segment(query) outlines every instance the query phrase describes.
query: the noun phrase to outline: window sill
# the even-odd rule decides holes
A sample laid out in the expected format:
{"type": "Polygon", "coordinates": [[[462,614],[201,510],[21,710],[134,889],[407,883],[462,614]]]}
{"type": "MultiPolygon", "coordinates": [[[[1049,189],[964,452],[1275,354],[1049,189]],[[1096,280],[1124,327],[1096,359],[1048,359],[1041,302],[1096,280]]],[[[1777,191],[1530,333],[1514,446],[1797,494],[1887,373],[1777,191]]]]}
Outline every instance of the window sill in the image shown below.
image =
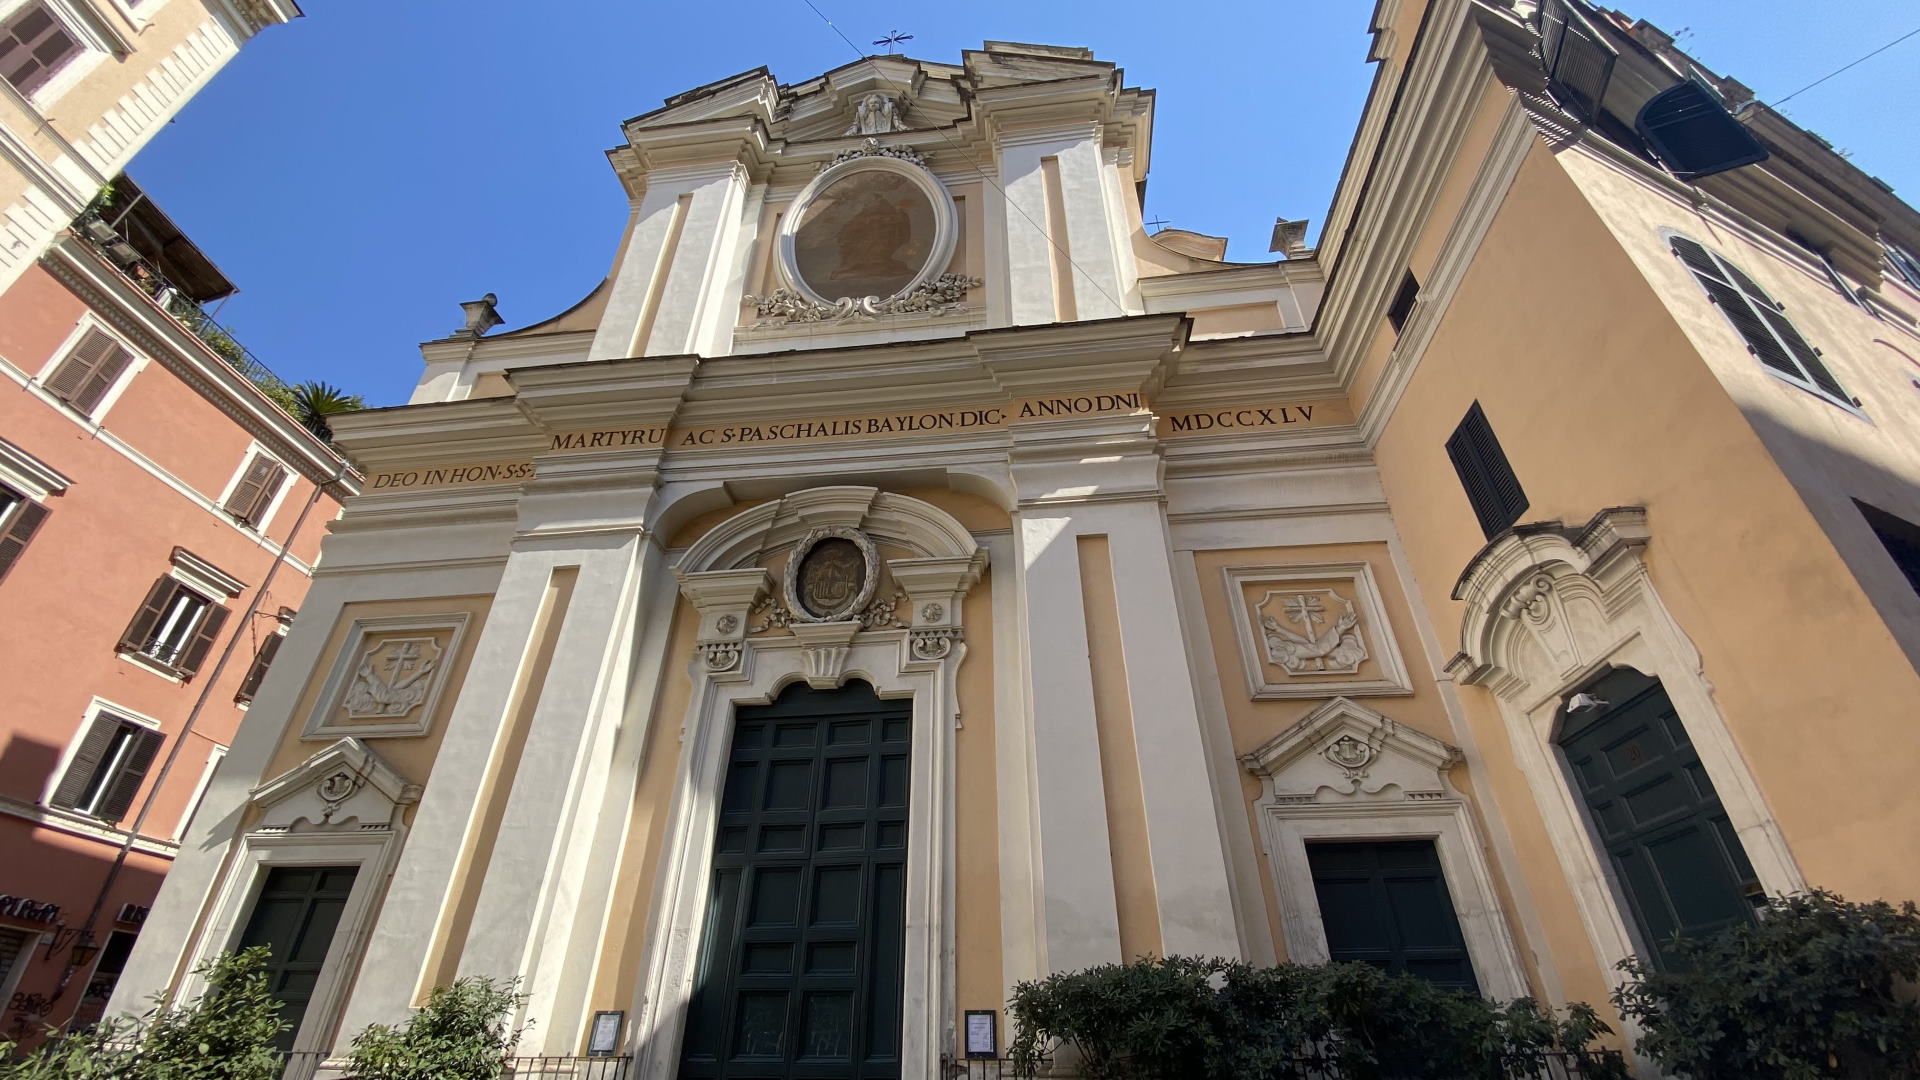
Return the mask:
{"type": "Polygon", "coordinates": [[[167,680],[177,685],[184,685],[187,680],[185,675],[178,670],[147,654],[121,649],[117,653],[122,660],[167,680]]]}
{"type": "Polygon", "coordinates": [[[1874,423],[1861,407],[1846,399],[1836,397],[1804,381],[1797,379],[1764,364],[1758,364],[1761,369],[1775,380],[1799,390],[1826,404],[1840,409],[1869,424],[1874,423]]]}

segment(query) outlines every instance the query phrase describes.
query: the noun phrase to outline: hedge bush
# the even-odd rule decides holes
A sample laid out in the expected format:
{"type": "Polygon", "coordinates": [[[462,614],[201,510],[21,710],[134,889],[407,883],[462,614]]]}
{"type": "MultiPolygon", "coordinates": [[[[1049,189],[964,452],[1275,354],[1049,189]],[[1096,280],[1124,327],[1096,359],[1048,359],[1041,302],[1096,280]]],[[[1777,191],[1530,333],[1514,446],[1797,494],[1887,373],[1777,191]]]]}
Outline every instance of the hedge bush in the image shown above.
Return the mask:
{"type": "Polygon", "coordinates": [[[527,1000],[518,990],[518,980],[500,981],[484,977],[470,977],[433,990],[428,1003],[398,1028],[375,1023],[354,1037],[349,1058],[351,1072],[362,1080],[496,1080],[529,1024],[514,1029],[510,1018],[527,1000]]]}
{"type": "Polygon", "coordinates": [[[1636,957],[1620,964],[1630,980],[1614,993],[1615,1006],[1644,1030],[1636,1047],[1671,1072],[1698,1080],[1807,1080],[1841,1077],[1875,1080],[1920,1077],[1920,1005],[1915,1002],[1915,983],[1920,980],[1920,912],[1911,900],[1897,907],[1885,902],[1851,903],[1825,890],[1772,899],[1757,921],[1699,941],[1679,940],[1675,946],[1676,970],[1657,971],[1636,957]]]}
{"type": "Polygon", "coordinates": [[[197,1000],[176,1009],[158,1005],[143,1017],[109,1020],[83,1032],[53,1032],[41,1046],[21,1059],[6,1061],[13,1045],[0,1043],[0,1079],[14,1080],[279,1080],[284,1063],[273,1042],[287,1026],[279,1017],[281,1003],[271,995],[262,968],[270,955],[265,947],[222,956],[194,971],[206,981],[207,989],[197,1000]]]}
{"type": "Polygon", "coordinates": [[[1527,998],[1501,1004],[1363,964],[1254,966],[1218,958],[1172,957],[1090,968],[1017,985],[1007,1010],[1017,1032],[1009,1049],[1017,1076],[1032,1077],[1061,1046],[1070,1047],[1086,1080],[1289,1080],[1334,1071],[1348,1080],[1443,1076],[1456,1080],[1495,1080],[1537,1073],[1549,1052],[1573,1054],[1590,1080],[1613,1080],[1627,1076],[1620,1057],[1597,1050],[1595,1040],[1611,1031],[1588,1005],[1575,1004],[1560,1019],[1527,998]]]}

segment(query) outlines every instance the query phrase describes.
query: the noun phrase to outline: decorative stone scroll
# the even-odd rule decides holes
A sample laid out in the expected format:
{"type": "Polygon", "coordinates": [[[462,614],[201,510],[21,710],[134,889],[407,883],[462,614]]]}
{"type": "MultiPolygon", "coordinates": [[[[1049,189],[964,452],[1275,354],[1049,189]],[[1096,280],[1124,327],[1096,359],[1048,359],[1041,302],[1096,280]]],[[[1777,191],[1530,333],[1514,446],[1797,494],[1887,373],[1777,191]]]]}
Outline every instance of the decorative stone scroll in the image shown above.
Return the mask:
{"type": "Polygon", "coordinates": [[[749,295],[744,299],[755,305],[756,313],[769,325],[800,323],[833,323],[876,319],[885,316],[910,315],[929,315],[940,316],[966,314],[969,310],[963,302],[969,290],[984,285],[984,279],[961,274],[947,273],[915,286],[906,293],[882,300],[874,298],[843,298],[832,304],[819,303],[783,287],[763,296],[749,295]]]}

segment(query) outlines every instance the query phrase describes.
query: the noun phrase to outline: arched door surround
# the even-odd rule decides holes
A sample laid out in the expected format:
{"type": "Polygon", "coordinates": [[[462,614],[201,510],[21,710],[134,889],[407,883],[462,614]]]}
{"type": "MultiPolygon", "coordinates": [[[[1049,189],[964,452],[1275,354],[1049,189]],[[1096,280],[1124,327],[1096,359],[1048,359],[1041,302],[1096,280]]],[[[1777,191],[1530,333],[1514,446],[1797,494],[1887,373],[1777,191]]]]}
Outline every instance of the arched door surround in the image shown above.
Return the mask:
{"type": "Polygon", "coordinates": [[[1644,508],[1616,507],[1601,511],[1582,526],[1551,522],[1518,525],[1490,541],[1466,567],[1452,595],[1467,605],[1462,624],[1461,651],[1445,667],[1457,681],[1491,690],[1506,725],[1515,758],[1527,779],[1603,969],[1615,978],[1615,964],[1629,955],[1652,955],[1626,907],[1627,894],[1590,823],[1583,799],[1570,780],[1559,742],[1569,696],[1612,667],[1629,667],[1662,684],[1761,886],[1768,894],[1801,890],[1806,884],[1704,678],[1701,657],[1663,605],[1641,555],[1651,536],[1644,508]]]}
{"type": "Polygon", "coordinates": [[[669,1080],[678,1072],[686,1017],[695,986],[718,822],[718,807],[738,708],[772,703],[791,684],[830,691],[860,679],[882,698],[909,700],[912,751],[908,787],[899,1054],[902,1076],[934,1076],[953,1043],[953,739],[959,716],[954,677],[966,651],[962,601],[986,568],[986,552],[955,519],[926,502],[868,487],[810,488],[746,510],[718,524],[688,548],[674,567],[683,595],[700,614],[689,694],[647,950],[632,1006],[639,1078],[669,1080]],[[871,608],[828,622],[789,610],[768,563],[826,536],[854,535],[883,547],[906,549],[907,557],[883,558],[871,608]]]}

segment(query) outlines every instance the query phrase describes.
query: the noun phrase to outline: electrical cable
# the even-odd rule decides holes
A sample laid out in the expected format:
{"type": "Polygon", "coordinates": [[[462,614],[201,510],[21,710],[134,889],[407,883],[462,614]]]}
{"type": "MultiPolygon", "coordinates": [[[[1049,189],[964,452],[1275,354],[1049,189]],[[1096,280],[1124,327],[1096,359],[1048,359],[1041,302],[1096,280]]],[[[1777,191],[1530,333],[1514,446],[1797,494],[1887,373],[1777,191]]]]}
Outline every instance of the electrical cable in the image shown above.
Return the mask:
{"type": "Polygon", "coordinates": [[[1795,91],[1778,100],[1768,104],[1768,108],[1777,110],[1780,105],[1804,92],[1813,88],[1903,42],[1920,34],[1920,28],[1916,28],[1873,51],[1795,91]]]}
{"type": "MultiPolygon", "coordinates": [[[[945,128],[932,129],[966,159],[983,181],[1000,195],[1004,205],[1010,207],[1039,232],[1052,248],[1065,258],[1071,268],[1082,277],[1111,304],[1116,314],[1124,315],[1127,309],[1105,289],[1096,278],[1077,263],[1066,248],[1061,246],[1020,204],[1010,199],[1004,189],[963,145],[955,141],[945,128]]],[[[858,59],[867,61],[877,75],[903,97],[906,90],[895,82],[864,52],[811,0],[801,1],[856,54],[858,59]]]]}

